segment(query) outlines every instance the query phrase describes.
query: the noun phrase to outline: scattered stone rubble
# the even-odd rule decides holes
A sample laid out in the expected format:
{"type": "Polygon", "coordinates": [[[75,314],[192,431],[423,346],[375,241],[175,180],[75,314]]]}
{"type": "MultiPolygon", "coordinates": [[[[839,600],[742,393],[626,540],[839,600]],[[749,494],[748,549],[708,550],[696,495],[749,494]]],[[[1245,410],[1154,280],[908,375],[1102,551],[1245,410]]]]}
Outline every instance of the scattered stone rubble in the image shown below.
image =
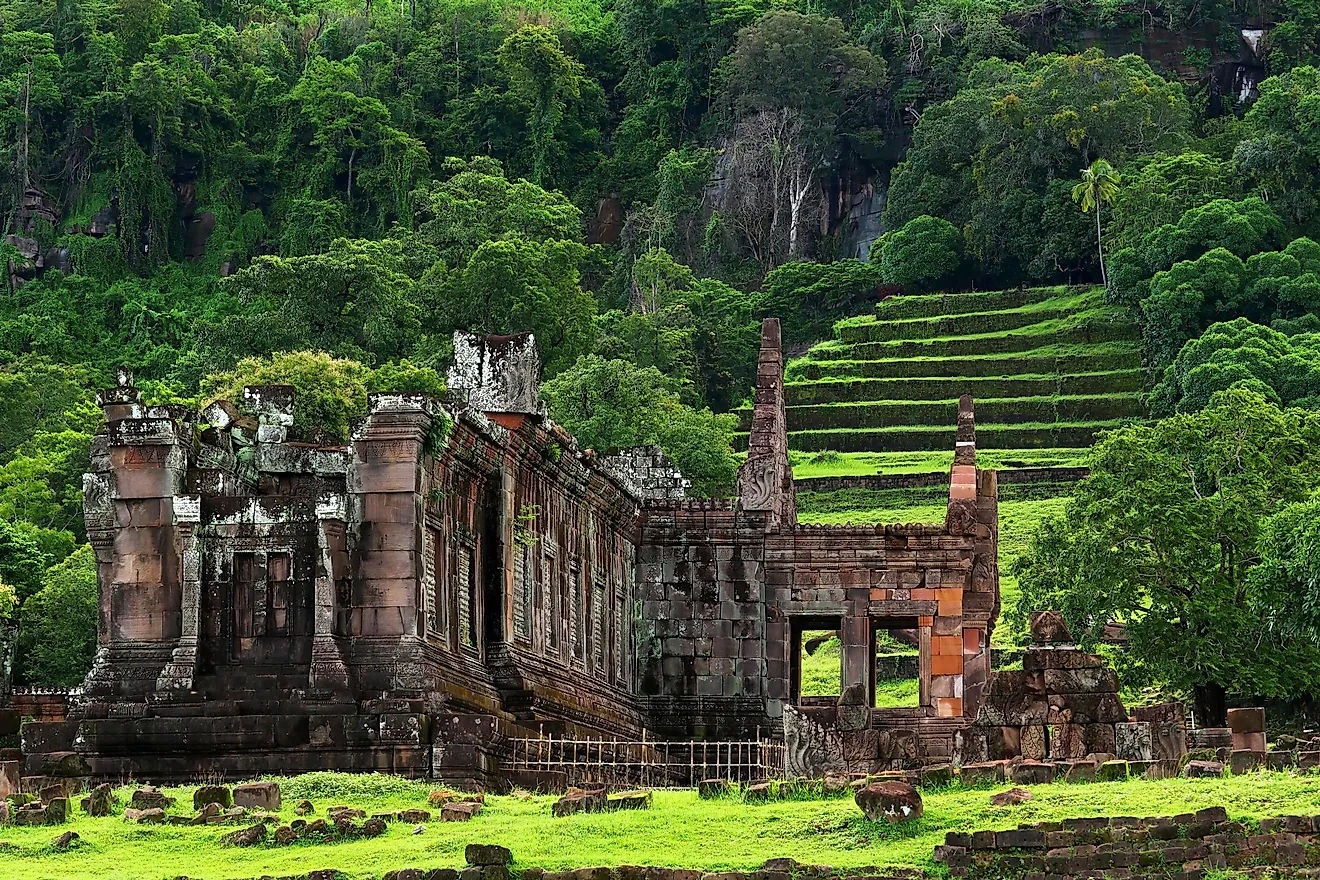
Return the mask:
{"type": "Polygon", "coordinates": [[[1320,877],[1320,869],[1313,867],[1320,858],[1320,816],[1292,816],[1248,822],[1230,821],[1223,807],[1210,807],[1193,813],[1151,818],[1119,817],[1080,818],[1028,824],[1007,831],[948,832],[944,845],[935,847],[935,860],[948,868],[950,876],[970,878],[1057,878],[1063,880],[1092,877],[1129,878],[1147,876],[1197,880],[1209,873],[1231,870],[1256,877],[1264,873],[1294,877],[1320,877]]]}

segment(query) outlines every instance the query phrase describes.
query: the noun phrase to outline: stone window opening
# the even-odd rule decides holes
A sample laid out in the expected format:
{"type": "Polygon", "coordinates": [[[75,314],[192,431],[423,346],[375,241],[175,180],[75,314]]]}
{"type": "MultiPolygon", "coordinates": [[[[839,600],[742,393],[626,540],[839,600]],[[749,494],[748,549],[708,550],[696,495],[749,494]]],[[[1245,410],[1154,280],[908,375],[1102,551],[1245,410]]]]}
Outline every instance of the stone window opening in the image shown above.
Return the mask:
{"type": "Polygon", "coordinates": [[[871,618],[868,685],[871,705],[878,709],[916,709],[922,706],[920,631],[916,617],[884,618],[871,618]]]}
{"type": "Polygon", "coordinates": [[[834,705],[842,693],[843,681],[843,655],[841,641],[843,620],[841,616],[792,616],[790,620],[790,666],[791,700],[796,705],[834,705]]]}

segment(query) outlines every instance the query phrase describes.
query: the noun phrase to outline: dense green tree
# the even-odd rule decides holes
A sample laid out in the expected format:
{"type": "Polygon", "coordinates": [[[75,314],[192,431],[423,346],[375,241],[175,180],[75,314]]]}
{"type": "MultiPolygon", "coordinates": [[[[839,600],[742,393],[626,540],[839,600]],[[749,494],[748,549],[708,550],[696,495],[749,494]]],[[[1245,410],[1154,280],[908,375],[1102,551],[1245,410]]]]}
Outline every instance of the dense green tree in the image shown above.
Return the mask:
{"type": "Polygon", "coordinates": [[[516,94],[529,105],[529,128],[533,144],[532,183],[549,183],[552,177],[550,167],[556,134],[569,101],[581,99],[584,90],[600,91],[600,87],[587,77],[584,66],[576,59],[565,53],[558,36],[547,28],[537,25],[525,25],[506,39],[499,49],[498,56],[516,94]]]}
{"type": "Polygon", "coordinates": [[[1258,542],[1259,562],[1251,573],[1251,585],[1259,612],[1270,630],[1284,637],[1295,637],[1302,641],[1313,641],[1320,632],[1320,492],[1315,492],[1308,499],[1287,504],[1264,521],[1258,542]]]}
{"type": "Polygon", "coordinates": [[[19,683],[30,684],[73,686],[80,684],[91,667],[97,640],[98,603],[96,562],[89,545],[84,544],[66,558],[46,571],[41,578],[41,589],[23,601],[20,614],[20,628],[15,661],[15,678],[19,683]]]}
{"type": "Polygon", "coordinates": [[[1269,615],[1252,572],[1261,559],[1260,541],[1265,520],[1289,504],[1305,500],[1320,484],[1320,412],[1281,410],[1250,389],[1234,389],[1217,396],[1208,408],[1148,425],[1126,427],[1105,435],[1092,452],[1089,478],[1080,482],[1063,515],[1045,524],[1014,568],[1024,591],[1019,609],[1060,608],[1076,632],[1094,640],[1107,622],[1124,622],[1130,646],[1123,658],[1129,686],[1156,681],[1194,691],[1198,719],[1207,724],[1222,723],[1225,691],[1271,697],[1305,693],[1320,668],[1320,648],[1269,629],[1269,615]]]}
{"type": "Polygon", "coordinates": [[[1261,324],[1320,313],[1320,245],[1304,238],[1292,242],[1283,251],[1254,254],[1245,261],[1221,246],[1195,259],[1177,263],[1167,270],[1156,273],[1149,285],[1149,294],[1141,301],[1148,358],[1155,367],[1162,368],[1176,357],[1185,342],[1198,336],[1210,324],[1243,316],[1261,324]]]}
{"type": "Polygon", "coordinates": [[[1238,195],[1240,184],[1231,162],[1199,152],[1190,151],[1142,158],[1130,164],[1115,198],[1107,229],[1113,250],[1139,246],[1145,235],[1164,224],[1176,224],[1185,213],[1217,199],[1230,199],[1238,195]]]}
{"type": "Polygon", "coordinates": [[[841,260],[833,263],[793,262],[779,267],[766,277],[757,307],[758,316],[781,318],[784,342],[789,345],[824,339],[830,334],[834,321],[841,317],[858,313],[877,297],[883,279],[881,267],[856,260],[841,260]]]}
{"type": "Polygon", "coordinates": [[[1160,416],[1203,409],[1215,393],[1240,385],[1258,390],[1275,404],[1320,409],[1320,335],[1289,336],[1241,317],[1231,321],[1213,324],[1199,337],[1185,344],[1151,395],[1152,414],[1160,416]]]}
{"type": "Polygon", "coordinates": [[[1304,232],[1316,233],[1320,207],[1313,183],[1320,170],[1320,136],[1315,121],[1320,111],[1320,68],[1305,65],[1266,79],[1259,85],[1260,96],[1245,116],[1245,125],[1251,135],[1237,146],[1234,159],[1240,171],[1249,176],[1263,194],[1269,197],[1277,212],[1292,226],[1304,232]]]}
{"type": "Polygon", "coordinates": [[[1057,268],[1040,266],[1043,277],[1030,268],[1048,231],[1042,227],[1049,184],[1053,179],[1075,179],[1095,159],[1103,155],[1118,166],[1139,154],[1180,149],[1191,136],[1191,111],[1181,88],[1160,78],[1138,57],[1108,58],[1096,49],[1079,55],[1046,55],[1016,64],[990,59],[977,66],[965,87],[949,101],[927,108],[914,130],[912,147],[895,171],[885,212],[886,226],[896,228],[924,213],[942,218],[965,230],[970,250],[993,276],[1005,279],[1059,277],[1057,268]]]}
{"type": "Polygon", "coordinates": [[[62,66],[51,35],[26,31],[0,33],[0,162],[12,171],[11,182],[0,196],[0,212],[7,215],[21,204],[23,193],[33,186],[38,157],[54,147],[47,145],[48,137],[54,135],[56,118],[52,114],[62,106],[62,96],[56,81],[62,66]]]}
{"type": "Polygon", "coordinates": [[[354,360],[335,357],[320,351],[295,351],[278,353],[264,358],[253,357],[240,360],[234,369],[209,375],[202,381],[200,395],[203,401],[221,399],[242,401],[242,388],[247,385],[280,384],[293,386],[295,395],[293,432],[300,437],[335,442],[347,441],[353,421],[367,415],[368,391],[416,391],[436,395],[443,392],[444,382],[435,371],[414,365],[406,361],[384,365],[374,370],[354,360]]]}
{"type": "Polygon", "coordinates": [[[844,139],[876,126],[878,118],[875,96],[887,76],[884,62],[853,42],[839,19],[774,10],[739,31],[723,72],[725,89],[737,120],[728,154],[732,172],[733,216],[742,241],[765,272],[787,259],[798,259],[805,251],[803,228],[820,210],[818,174],[837,159],[844,139]]]}
{"type": "Polygon", "coordinates": [[[707,409],[698,410],[682,404],[661,373],[653,367],[638,367],[620,359],[607,360],[595,355],[584,357],[542,387],[552,417],[575,436],[583,446],[601,452],[640,445],[657,444],[692,482],[694,495],[725,497],[732,492],[737,465],[730,446],[735,423],[731,415],[714,415],[707,409]]]}
{"type": "Polygon", "coordinates": [[[909,221],[900,229],[888,234],[878,243],[881,271],[886,282],[901,285],[909,292],[916,293],[939,289],[941,283],[950,279],[958,270],[961,258],[962,237],[957,228],[947,221],[927,215],[922,215],[909,221]]]}

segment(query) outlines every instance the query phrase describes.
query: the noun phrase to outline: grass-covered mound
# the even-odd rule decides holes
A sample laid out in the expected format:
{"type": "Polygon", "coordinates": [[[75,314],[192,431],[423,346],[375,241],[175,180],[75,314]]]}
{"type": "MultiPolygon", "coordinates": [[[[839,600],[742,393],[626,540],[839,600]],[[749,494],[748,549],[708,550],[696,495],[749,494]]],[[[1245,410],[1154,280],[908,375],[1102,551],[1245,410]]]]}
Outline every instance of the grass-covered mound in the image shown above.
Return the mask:
{"type": "MultiPolygon", "coordinates": [[[[347,880],[364,880],[401,867],[461,867],[466,843],[498,843],[513,850],[516,870],[533,866],[556,870],[589,866],[647,864],[717,871],[754,869],[771,857],[790,856],[800,861],[843,868],[906,866],[933,868],[932,851],[948,831],[1012,828],[1023,822],[1101,815],[1149,816],[1175,814],[1222,804],[1233,819],[1320,812],[1320,793],[1314,778],[1275,773],[1255,773],[1234,778],[1047,785],[1033,788],[1035,799],[1018,807],[991,807],[988,796],[1009,786],[924,792],[924,817],[902,826],[866,822],[850,797],[777,801],[753,806],[732,798],[704,802],[692,791],[657,791],[652,809],[551,818],[552,796],[492,796],[483,812],[468,823],[428,823],[423,833],[413,834],[413,826],[395,822],[382,837],[332,844],[296,843],[287,847],[224,848],[218,842],[232,827],[140,826],[126,823],[120,815],[90,820],[74,809],[74,819],[61,827],[5,828],[6,847],[0,848],[0,878],[31,880],[157,880],[183,875],[198,880],[294,875],[321,868],[337,868],[347,880]],[[67,852],[56,852],[49,843],[62,830],[76,830],[82,839],[67,852]]],[[[291,821],[297,798],[310,796],[322,816],[330,805],[347,804],[371,811],[425,806],[430,786],[387,777],[314,774],[284,781],[283,821],[291,821]]],[[[169,791],[190,806],[190,787],[169,791]]]]}

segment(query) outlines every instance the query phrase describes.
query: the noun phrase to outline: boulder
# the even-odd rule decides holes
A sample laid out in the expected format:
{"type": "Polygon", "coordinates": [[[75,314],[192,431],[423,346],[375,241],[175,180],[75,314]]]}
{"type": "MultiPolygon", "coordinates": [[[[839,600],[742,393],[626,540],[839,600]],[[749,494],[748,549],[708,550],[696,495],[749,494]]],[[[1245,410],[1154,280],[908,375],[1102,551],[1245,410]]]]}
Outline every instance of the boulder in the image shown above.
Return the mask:
{"type": "Polygon", "coordinates": [[[858,791],[855,796],[855,801],[868,820],[874,822],[883,819],[891,823],[900,823],[919,818],[922,814],[923,806],[920,794],[912,785],[902,782],[890,781],[874,783],[858,791]]]}
{"type": "Polygon", "coordinates": [[[1033,799],[1034,797],[1030,792],[1022,788],[1014,788],[991,796],[990,803],[994,806],[1014,806],[1033,799]]]}
{"type": "Polygon", "coordinates": [[[279,809],[281,804],[280,785],[275,782],[254,782],[236,786],[233,790],[233,804],[240,806],[274,811],[279,809]]]}
{"type": "Polygon", "coordinates": [[[207,804],[216,804],[223,809],[233,805],[232,793],[228,787],[216,785],[204,785],[196,789],[193,798],[193,810],[200,810],[207,804]]]}
{"type": "Polygon", "coordinates": [[[377,837],[385,833],[387,826],[385,820],[373,817],[364,822],[361,831],[362,836],[369,838],[377,837]]]}
{"type": "Polygon", "coordinates": [[[331,808],[328,813],[328,818],[332,824],[344,819],[366,819],[366,812],[360,809],[343,806],[337,806],[331,808]]]}
{"type": "Polygon", "coordinates": [[[490,844],[467,844],[464,853],[466,862],[469,866],[482,867],[495,865],[502,866],[511,864],[513,860],[511,850],[502,846],[490,844]]]}
{"type": "Polygon", "coordinates": [[[289,826],[279,826],[274,833],[274,841],[276,845],[282,846],[286,846],[293,843],[297,839],[297,834],[293,828],[289,826]]]}
{"type": "Polygon", "coordinates": [[[1042,611],[1032,612],[1029,617],[1029,628],[1031,639],[1036,644],[1072,643],[1073,639],[1061,612],[1052,610],[1042,611]]]}
{"type": "Polygon", "coordinates": [[[53,840],[51,845],[54,849],[62,851],[66,850],[76,841],[80,839],[79,833],[72,831],[66,831],[53,840]]]}
{"type": "Polygon", "coordinates": [[[408,809],[399,812],[397,816],[398,820],[404,822],[411,824],[416,824],[426,822],[431,820],[431,812],[421,809],[408,809]]]}
{"type": "Polygon", "coordinates": [[[294,811],[297,816],[306,816],[314,813],[315,811],[313,804],[310,800],[304,799],[297,804],[294,811]]]}
{"type": "Polygon", "coordinates": [[[772,792],[770,784],[766,782],[750,784],[744,791],[744,803],[762,803],[770,800],[772,792]]]}

